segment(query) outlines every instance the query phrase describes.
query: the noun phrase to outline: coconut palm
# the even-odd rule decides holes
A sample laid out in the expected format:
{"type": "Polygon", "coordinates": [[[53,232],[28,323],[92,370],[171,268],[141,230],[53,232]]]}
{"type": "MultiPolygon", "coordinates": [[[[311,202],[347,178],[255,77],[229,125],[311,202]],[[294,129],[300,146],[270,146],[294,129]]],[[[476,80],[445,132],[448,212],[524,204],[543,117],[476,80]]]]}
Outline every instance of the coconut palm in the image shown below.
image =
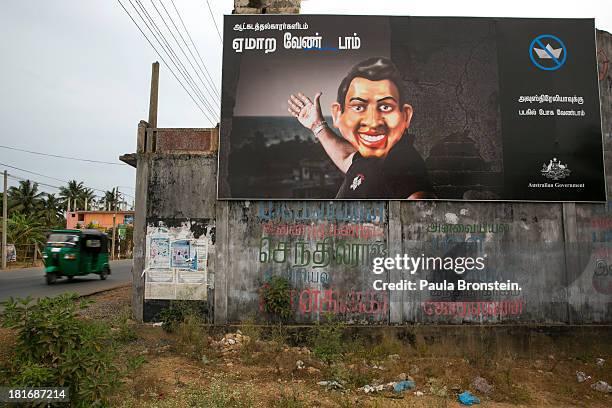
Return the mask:
{"type": "Polygon", "coordinates": [[[46,197],[41,200],[40,205],[40,217],[44,224],[49,228],[58,227],[63,224],[63,215],[62,204],[60,200],[53,194],[46,194],[46,197]]]}
{"type": "Polygon", "coordinates": [[[35,181],[33,184],[30,180],[23,180],[25,181],[20,181],[18,187],[11,187],[8,192],[8,200],[10,201],[9,208],[11,208],[12,212],[19,212],[26,215],[33,214],[38,207],[41,200],[44,195],[44,193],[38,191],[38,185],[35,181]]]}
{"type": "Polygon", "coordinates": [[[63,185],[60,189],[59,195],[65,207],[67,208],[69,199],[71,204],[70,203],[71,210],[80,209],[84,209],[84,196],[86,188],[82,182],[78,182],[75,180],[70,180],[65,188],[63,185]]]}
{"type": "MultiPolygon", "coordinates": [[[[91,208],[94,203],[95,197],[94,191],[90,188],[84,188],[77,201],[78,204],[79,202],[79,206],[80,206],[82,202],[82,208],[86,210],[89,208],[91,208]],[[84,208],[86,203],[88,208],[84,208]]],[[[79,208],[81,207],[76,207],[79,208]]]]}
{"type": "Polygon", "coordinates": [[[111,189],[113,190],[107,191],[106,191],[103,198],[104,202],[104,209],[108,209],[109,211],[114,210],[116,210],[119,203],[118,193],[116,188],[111,189]]]}

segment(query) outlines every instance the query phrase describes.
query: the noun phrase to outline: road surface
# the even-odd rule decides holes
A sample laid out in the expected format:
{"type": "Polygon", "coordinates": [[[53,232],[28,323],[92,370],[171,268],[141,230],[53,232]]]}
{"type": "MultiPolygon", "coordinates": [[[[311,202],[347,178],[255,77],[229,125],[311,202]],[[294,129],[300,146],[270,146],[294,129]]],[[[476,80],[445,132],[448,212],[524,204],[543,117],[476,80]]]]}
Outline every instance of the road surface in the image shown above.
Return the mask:
{"type": "MultiPolygon", "coordinates": [[[[34,298],[49,296],[53,296],[67,292],[75,292],[81,295],[86,295],[122,286],[132,281],[131,271],[132,263],[132,259],[114,261],[110,262],[112,274],[108,276],[106,280],[100,280],[99,275],[93,274],[77,277],[70,281],[65,278],[58,279],[55,284],[47,285],[45,282],[43,267],[39,267],[16,269],[0,271],[0,301],[4,301],[11,296],[15,298],[20,297],[32,296],[34,298]]],[[[0,310],[4,309],[0,305],[0,310]]]]}

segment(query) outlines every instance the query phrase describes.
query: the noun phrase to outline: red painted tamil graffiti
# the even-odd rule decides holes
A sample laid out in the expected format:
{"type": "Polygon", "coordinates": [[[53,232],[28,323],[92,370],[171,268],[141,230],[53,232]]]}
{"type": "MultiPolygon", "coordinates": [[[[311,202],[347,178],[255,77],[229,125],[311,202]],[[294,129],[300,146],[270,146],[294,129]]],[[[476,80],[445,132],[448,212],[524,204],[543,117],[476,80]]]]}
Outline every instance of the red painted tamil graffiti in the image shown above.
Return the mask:
{"type": "Polygon", "coordinates": [[[424,313],[429,316],[457,316],[461,317],[472,316],[495,316],[518,315],[522,314],[523,310],[523,300],[507,300],[505,301],[479,301],[457,302],[435,302],[429,301],[421,303],[421,307],[424,313]]]}
{"type": "MultiPolygon", "coordinates": [[[[321,290],[308,288],[301,290],[292,290],[287,294],[291,300],[291,306],[293,307],[297,304],[298,310],[300,314],[324,313],[341,314],[376,315],[385,315],[389,309],[389,301],[387,293],[373,290],[361,291],[349,290],[351,291],[342,291],[334,289],[325,289],[321,290]]],[[[259,308],[262,313],[265,309],[265,299],[260,295],[259,308]]]]}

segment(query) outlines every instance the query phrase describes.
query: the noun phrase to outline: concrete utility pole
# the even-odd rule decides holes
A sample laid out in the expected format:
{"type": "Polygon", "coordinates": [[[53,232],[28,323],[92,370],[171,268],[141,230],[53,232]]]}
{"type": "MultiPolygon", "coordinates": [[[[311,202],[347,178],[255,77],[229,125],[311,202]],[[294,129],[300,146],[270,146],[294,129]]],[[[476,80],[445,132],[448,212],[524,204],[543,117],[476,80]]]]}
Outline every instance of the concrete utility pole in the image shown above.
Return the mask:
{"type": "Polygon", "coordinates": [[[112,238],[111,259],[114,260],[115,258],[115,250],[116,228],[116,219],[118,196],[119,196],[118,187],[116,187],[115,192],[115,201],[114,206],[113,221],[112,238]]]}
{"type": "Polygon", "coordinates": [[[4,172],[4,179],[3,202],[3,208],[2,231],[2,269],[6,269],[7,261],[6,251],[7,245],[7,213],[8,213],[7,209],[8,199],[7,195],[8,183],[8,174],[6,170],[4,172]]]}
{"type": "Polygon", "coordinates": [[[148,121],[149,127],[153,128],[157,128],[158,99],[159,77],[159,62],[154,62],[152,65],[152,71],[151,84],[150,95],[149,116],[148,121]]]}

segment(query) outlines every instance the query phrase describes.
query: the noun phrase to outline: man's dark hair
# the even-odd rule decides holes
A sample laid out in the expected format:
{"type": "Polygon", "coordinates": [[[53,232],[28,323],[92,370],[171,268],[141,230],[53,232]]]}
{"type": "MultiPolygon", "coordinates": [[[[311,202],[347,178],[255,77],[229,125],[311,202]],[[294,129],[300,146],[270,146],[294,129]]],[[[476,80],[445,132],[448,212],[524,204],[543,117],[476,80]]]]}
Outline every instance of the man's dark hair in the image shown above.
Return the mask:
{"type": "Polygon", "coordinates": [[[337,100],[344,112],[346,94],[353,79],[357,77],[367,79],[372,81],[389,80],[395,84],[399,93],[399,102],[400,106],[406,103],[406,91],[404,83],[400,73],[396,66],[390,59],[383,57],[373,57],[360,62],[353,66],[347,75],[342,81],[338,89],[337,100]]]}

